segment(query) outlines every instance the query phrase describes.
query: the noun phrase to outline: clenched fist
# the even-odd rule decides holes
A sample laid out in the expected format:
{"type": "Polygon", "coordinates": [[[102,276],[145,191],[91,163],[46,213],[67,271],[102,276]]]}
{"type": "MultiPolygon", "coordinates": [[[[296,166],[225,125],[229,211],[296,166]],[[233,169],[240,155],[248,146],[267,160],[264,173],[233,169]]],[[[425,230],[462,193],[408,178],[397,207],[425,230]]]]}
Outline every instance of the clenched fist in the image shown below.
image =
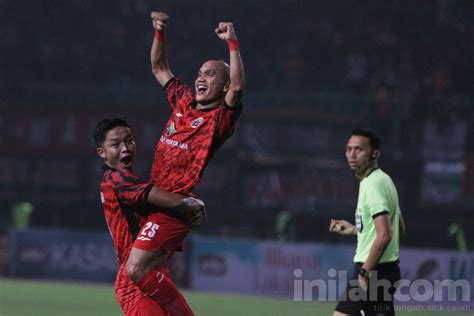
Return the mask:
{"type": "Polygon", "coordinates": [[[236,36],[233,25],[231,22],[220,22],[218,26],[215,30],[216,33],[219,38],[223,40],[236,39],[236,36]]]}
{"type": "Polygon", "coordinates": [[[169,19],[169,17],[166,13],[160,12],[153,12],[152,11],[151,16],[153,27],[156,31],[160,32],[165,30],[167,26],[167,23],[169,19]]]}

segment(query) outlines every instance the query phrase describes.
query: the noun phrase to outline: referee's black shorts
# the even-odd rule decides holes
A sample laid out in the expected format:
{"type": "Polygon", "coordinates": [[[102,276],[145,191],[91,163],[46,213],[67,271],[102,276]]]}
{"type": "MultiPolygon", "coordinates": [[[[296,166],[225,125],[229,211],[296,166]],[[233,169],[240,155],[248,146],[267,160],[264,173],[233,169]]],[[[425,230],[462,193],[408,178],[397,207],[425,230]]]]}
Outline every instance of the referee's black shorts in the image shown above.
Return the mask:
{"type": "MultiPolygon", "coordinates": [[[[401,279],[399,264],[398,260],[394,262],[383,263],[376,266],[374,271],[377,271],[376,278],[372,275],[369,283],[368,290],[364,291],[359,288],[358,284],[353,284],[349,283],[341,296],[335,309],[336,311],[347,314],[357,316],[362,315],[360,310],[364,311],[364,315],[369,316],[386,316],[395,315],[394,308],[393,299],[396,289],[393,285],[401,279]]],[[[363,263],[356,263],[353,280],[358,280],[358,273],[363,263]]]]}

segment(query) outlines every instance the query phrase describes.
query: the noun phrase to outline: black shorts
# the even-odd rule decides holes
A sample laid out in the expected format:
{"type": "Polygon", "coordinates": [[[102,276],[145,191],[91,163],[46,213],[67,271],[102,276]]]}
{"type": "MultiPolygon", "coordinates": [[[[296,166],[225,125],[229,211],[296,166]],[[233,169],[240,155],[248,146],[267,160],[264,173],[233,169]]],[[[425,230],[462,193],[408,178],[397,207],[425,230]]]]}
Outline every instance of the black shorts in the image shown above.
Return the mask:
{"type": "MultiPolygon", "coordinates": [[[[397,261],[377,265],[373,271],[377,271],[375,280],[375,275],[373,272],[369,281],[368,290],[364,291],[356,284],[349,283],[341,296],[335,309],[336,311],[351,315],[361,315],[361,310],[364,310],[364,315],[368,316],[395,315],[394,310],[393,299],[396,289],[394,285],[401,277],[400,273],[399,262],[397,261]]],[[[353,280],[358,280],[358,270],[362,267],[362,263],[356,263],[353,276],[353,280]]]]}

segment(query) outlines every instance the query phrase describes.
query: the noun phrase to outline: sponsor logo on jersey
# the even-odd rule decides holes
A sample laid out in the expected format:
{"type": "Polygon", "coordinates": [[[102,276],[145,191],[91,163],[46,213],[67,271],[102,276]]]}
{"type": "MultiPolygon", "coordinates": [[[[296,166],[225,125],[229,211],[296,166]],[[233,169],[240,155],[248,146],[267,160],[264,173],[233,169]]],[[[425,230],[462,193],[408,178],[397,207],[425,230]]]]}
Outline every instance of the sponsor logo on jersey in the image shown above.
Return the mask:
{"type": "Polygon", "coordinates": [[[173,121],[170,125],[171,126],[167,128],[167,130],[166,135],[169,136],[174,133],[176,132],[175,126],[173,121]]]}
{"type": "Polygon", "coordinates": [[[178,113],[177,111],[176,116],[180,118],[181,116],[182,118],[183,114],[179,112],[178,113]]]}
{"type": "Polygon", "coordinates": [[[191,128],[196,128],[198,127],[203,123],[204,119],[203,117],[200,117],[196,119],[191,122],[191,128]]]}
{"type": "Polygon", "coordinates": [[[188,144],[179,142],[175,140],[169,139],[163,136],[160,137],[160,142],[164,143],[171,146],[180,148],[181,149],[188,150],[189,147],[188,144]]]}

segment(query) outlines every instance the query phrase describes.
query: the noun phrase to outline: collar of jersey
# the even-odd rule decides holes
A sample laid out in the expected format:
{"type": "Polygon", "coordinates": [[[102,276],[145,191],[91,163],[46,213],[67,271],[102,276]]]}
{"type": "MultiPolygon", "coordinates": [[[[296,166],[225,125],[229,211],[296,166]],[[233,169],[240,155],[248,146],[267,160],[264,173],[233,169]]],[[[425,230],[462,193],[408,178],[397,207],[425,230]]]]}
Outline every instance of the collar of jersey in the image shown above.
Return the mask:
{"type": "Polygon", "coordinates": [[[199,103],[195,100],[194,99],[191,103],[191,107],[195,110],[202,112],[209,112],[214,110],[222,106],[223,105],[225,105],[225,100],[222,100],[220,104],[217,107],[204,109],[197,109],[197,104],[199,103]]]}

